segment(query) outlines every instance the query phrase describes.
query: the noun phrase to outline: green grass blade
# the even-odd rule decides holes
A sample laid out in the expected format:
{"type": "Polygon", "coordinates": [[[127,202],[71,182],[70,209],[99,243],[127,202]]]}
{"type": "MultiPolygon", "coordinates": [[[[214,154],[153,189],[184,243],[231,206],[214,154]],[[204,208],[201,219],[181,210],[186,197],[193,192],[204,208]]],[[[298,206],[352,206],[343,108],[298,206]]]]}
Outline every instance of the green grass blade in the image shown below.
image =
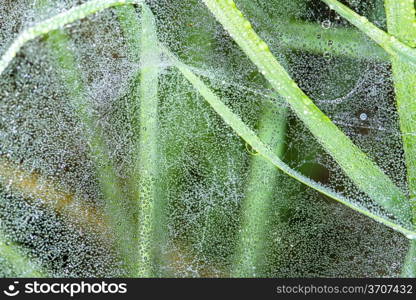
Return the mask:
{"type": "MultiPolygon", "coordinates": [[[[88,111],[90,105],[86,97],[86,89],[82,81],[82,73],[77,66],[75,54],[71,50],[71,41],[65,32],[61,30],[55,30],[48,33],[46,42],[51,51],[51,59],[56,64],[57,69],[61,71],[61,80],[67,93],[78,118],[84,127],[84,135],[88,142],[91,159],[93,160],[101,190],[105,200],[105,214],[108,219],[116,237],[116,245],[129,275],[137,262],[136,256],[137,248],[132,237],[133,233],[134,223],[127,207],[120,188],[118,184],[118,178],[115,171],[112,160],[109,156],[109,149],[103,137],[103,133],[100,127],[96,125],[95,120],[88,111]]],[[[89,7],[96,7],[91,4],[89,7]]],[[[44,1],[44,6],[48,1],[44,1]]],[[[73,10],[77,11],[77,7],[73,10]]]]}
{"type": "MultiPolygon", "coordinates": [[[[265,266],[265,259],[272,250],[268,249],[268,233],[271,221],[270,210],[273,200],[282,202],[286,201],[283,194],[279,200],[273,198],[275,189],[279,189],[280,181],[278,182],[280,171],[261,156],[254,154],[251,159],[249,173],[245,186],[245,197],[242,202],[240,221],[240,227],[238,231],[236,247],[233,259],[231,273],[231,277],[255,277],[259,275],[265,266]]],[[[285,147],[287,107],[268,101],[262,103],[263,107],[259,117],[257,133],[260,139],[273,150],[278,157],[282,156],[285,147]]],[[[252,0],[239,2],[243,5],[252,13],[256,13],[256,15],[261,21],[265,12],[260,8],[252,0]]],[[[292,47],[296,46],[296,42],[290,39],[291,34],[286,32],[282,36],[282,41],[286,36],[289,40],[282,42],[286,43],[292,47]]],[[[299,4],[303,1],[296,0],[291,3],[290,10],[298,9],[299,4]]],[[[281,26],[291,30],[295,29],[290,26],[281,26]]],[[[285,19],[284,16],[279,15],[278,18],[285,19]]],[[[274,29],[269,32],[275,34],[274,29]]]]}
{"type": "MultiPolygon", "coordinates": [[[[279,39],[283,47],[319,54],[328,53],[333,56],[337,56],[371,60],[382,61],[388,61],[391,56],[380,47],[363,39],[362,34],[349,28],[332,28],[328,30],[322,36],[322,26],[312,23],[290,23],[280,26],[281,36],[279,39]],[[334,47],[327,47],[328,43],[333,43],[334,47]],[[319,40],[317,37],[318,35],[322,37],[319,40]]],[[[276,30],[276,28],[272,28],[269,30],[276,30]]]]}
{"type": "Polygon", "coordinates": [[[12,265],[13,271],[17,277],[29,278],[34,277],[45,277],[46,275],[39,265],[35,263],[31,260],[26,257],[18,246],[12,242],[0,231],[0,258],[8,263],[12,265]]]}
{"type": "Polygon", "coordinates": [[[410,217],[405,195],[377,165],[373,162],[331,121],[295,83],[269,50],[267,44],[255,33],[250,23],[237,8],[233,0],[203,0],[217,19],[225,28],[231,36],[259,69],[273,87],[290,105],[292,109],[304,123],[325,149],[341,167],[347,176],[363,191],[369,195],[372,199],[406,224],[410,223],[410,217]]]}
{"type": "Polygon", "coordinates": [[[401,271],[401,276],[407,278],[416,278],[416,240],[411,240],[409,244],[409,248],[401,271]]]}
{"type": "Polygon", "coordinates": [[[155,19],[151,11],[147,6],[143,5],[142,11],[141,52],[141,72],[140,95],[140,114],[139,118],[140,124],[140,134],[138,146],[138,156],[137,160],[139,201],[139,231],[138,235],[139,239],[139,277],[148,277],[152,276],[153,261],[152,257],[153,245],[153,234],[154,226],[161,225],[154,222],[155,205],[157,200],[158,160],[158,80],[160,69],[160,51],[158,46],[158,42],[155,19]]]}
{"type": "MultiPolygon", "coordinates": [[[[416,199],[416,137],[414,134],[416,131],[416,124],[414,120],[414,116],[416,112],[416,66],[409,65],[396,58],[392,58],[392,65],[396,96],[397,107],[400,119],[401,132],[403,139],[403,143],[406,159],[406,163],[408,175],[408,180],[410,195],[410,199],[416,199]]],[[[399,3],[393,0],[385,0],[388,29],[391,34],[395,35],[399,39],[413,46],[416,46],[416,22],[414,5],[414,1],[404,1],[399,3]]],[[[416,201],[413,202],[413,222],[416,223],[416,201]]]]}
{"type": "Polygon", "coordinates": [[[139,215],[137,223],[138,229],[138,264],[135,276],[140,277],[150,277],[154,275],[154,269],[153,264],[154,260],[155,236],[155,226],[162,226],[160,220],[156,220],[156,216],[160,217],[161,211],[157,211],[159,196],[158,179],[159,175],[158,166],[159,149],[158,142],[158,81],[160,70],[160,54],[155,19],[151,11],[146,5],[142,5],[142,16],[140,24],[136,9],[131,5],[117,8],[118,17],[128,44],[130,60],[141,64],[141,68],[134,80],[140,86],[132,91],[132,99],[139,108],[139,113],[137,117],[139,121],[138,128],[139,133],[137,147],[137,155],[134,159],[136,163],[133,178],[138,199],[139,215]]]}
{"type": "Polygon", "coordinates": [[[266,14],[268,20],[257,25],[262,27],[262,33],[268,36],[274,36],[278,34],[279,47],[311,52],[317,54],[329,53],[334,56],[338,56],[381,61],[389,61],[390,55],[384,49],[370,41],[368,41],[362,33],[354,29],[350,28],[331,27],[323,33],[321,24],[310,22],[302,22],[295,20],[286,21],[280,15],[268,14],[254,1],[238,1],[242,6],[242,10],[255,20],[263,20],[266,14]],[[332,47],[327,47],[330,42],[332,47]]]}
{"type": "MultiPolygon", "coordinates": [[[[255,277],[258,273],[262,266],[262,262],[266,248],[266,241],[268,225],[268,213],[270,208],[274,190],[279,173],[278,169],[263,157],[259,155],[254,155],[251,161],[250,172],[247,184],[245,198],[243,202],[242,209],[241,224],[233,267],[231,274],[234,277],[255,277]]],[[[283,155],[284,147],[284,143],[286,128],[286,108],[280,106],[273,103],[265,103],[259,124],[258,133],[260,139],[272,149],[277,156],[283,155]]]]}
{"type": "MultiPolygon", "coordinates": [[[[392,57],[392,67],[396,97],[397,109],[399,117],[407,170],[407,179],[412,209],[413,223],[416,226],[416,138],[415,134],[416,130],[416,125],[414,118],[416,111],[416,66],[408,64],[397,58],[392,57]]],[[[414,0],[403,1],[385,0],[385,7],[387,20],[388,32],[403,42],[413,47],[416,45],[416,21],[414,4],[414,0]]],[[[416,277],[416,256],[415,243],[411,240],[409,251],[403,267],[403,276],[416,277]]]]}
{"type": "Polygon", "coordinates": [[[296,171],[292,169],[287,165],[267,146],[257,137],[255,133],[242,122],[240,118],[231,111],[205,84],[200,78],[195,75],[189,67],[178,60],[166,49],[163,51],[170,57],[172,62],[195,88],[221,117],[226,124],[227,124],[246,142],[257,152],[282,171],[300,182],[349,207],[362,214],[395,230],[404,234],[409,238],[416,239],[416,232],[405,227],[373,213],[366,208],[355,203],[343,196],[308,178],[296,171]]]}
{"type": "Polygon", "coordinates": [[[55,16],[39,23],[38,24],[23,31],[14,41],[3,55],[0,61],[0,76],[22,47],[28,42],[36,38],[58,29],[59,29],[66,25],[111,7],[119,6],[129,4],[141,4],[143,0],[92,0],[55,16]]]}
{"type": "Polygon", "coordinates": [[[388,32],[396,37],[401,41],[406,44],[412,47],[416,47],[416,25],[415,8],[415,4],[414,0],[404,0],[400,1],[394,0],[384,0],[387,20],[388,32]]]}
{"type": "MultiPolygon", "coordinates": [[[[355,26],[372,39],[378,44],[386,50],[390,55],[400,57],[405,63],[411,62],[412,64],[416,64],[416,49],[415,49],[403,42],[398,39],[393,35],[387,33],[368,21],[368,19],[356,13],[345,5],[336,0],[320,0],[327,4],[330,8],[334,10],[340,15],[346,19],[355,26]]],[[[400,1],[395,0],[399,4],[410,2],[406,0],[400,1]]],[[[415,26],[413,22],[411,27],[415,26]]]]}

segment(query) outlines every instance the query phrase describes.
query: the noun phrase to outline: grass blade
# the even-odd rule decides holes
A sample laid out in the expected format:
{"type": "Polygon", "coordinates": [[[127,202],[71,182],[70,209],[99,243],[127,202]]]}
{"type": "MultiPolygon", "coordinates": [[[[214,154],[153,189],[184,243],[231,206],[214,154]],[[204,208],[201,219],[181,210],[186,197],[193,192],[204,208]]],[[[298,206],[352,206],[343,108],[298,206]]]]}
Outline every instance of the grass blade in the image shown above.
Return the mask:
{"type": "Polygon", "coordinates": [[[416,232],[408,229],[399,224],[395,223],[384,217],[374,214],[366,208],[355,203],[343,196],[302,175],[288,166],[268,147],[257,137],[255,133],[242,122],[240,118],[231,111],[205,84],[199,77],[195,75],[189,67],[178,60],[166,49],[164,51],[170,58],[172,62],[195,88],[221,117],[226,124],[227,124],[246,142],[257,152],[282,171],[300,182],[316,190],[341,203],[370,218],[406,235],[409,238],[416,239],[416,232]]]}
{"type": "MultiPolygon", "coordinates": [[[[254,155],[251,161],[250,174],[247,184],[245,198],[242,207],[242,219],[232,273],[231,275],[235,277],[252,277],[256,275],[261,267],[266,245],[268,218],[268,214],[270,207],[273,193],[279,173],[278,169],[267,161],[265,158],[259,155],[254,155]]],[[[260,138],[263,142],[271,147],[276,155],[280,156],[284,149],[284,145],[286,122],[286,108],[270,103],[266,103],[261,116],[258,132],[260,138]]]]}
{"type": "Polygon", "coordinates": [[[416,265],[415,261],[416,257],[416,241],[414,240],[410,240],[409,243],[409,248],[407,254],[403,263],[403,266],[401,272],[401,276],[407,278],[415,278],[416,276],[416,269],[415,265],[416,265]]]}
{"type": "Polygon", "coordinates": [[[217,19],[221,23],[252,61],[258,67],[274,89],[286,100],[297,115],[304,123],[325,149],[336,161],[355,184],[375,201],[406,224],[410,224],[410,217],[405,195],[377,165],[373,162],[330,120],[296,84],[275,58],[264,41],[255,33],[249,21],[245,19],[232,0],[203,0],[217,19]]]}
{"type": "MultiPolygon", "coordinates": [[[[280,40],[284,48],[286,44],[288,48],[305,51],[318,54],[329,53],[334,56],[347,57],[380,61],[388,61],[390,57],[381,47],[365,40],[360,33],[349,28],[332,28],[326,31],[326,34],[319,39],[315,38],[323,33],[321,25],[310,23],[289,23],[279,27],[282,34],[280,40]],[[322,46],[327,45],[329,42],[341,46],[327,47],[322,46]]],[[[276,28],[269,29],[275,31],[276,28]]]]}
{"type": "MultiPolygon", "coordinates": [[[[257,26],[262,26],[262,35],[274,36],[278,34],[279,47],[305,51],[318,54],[329,53],[334,56],[348,57],[381,61],[389,61],[390,55],[381,47],[367,40],[360,31],[350,28],[342,28],[332,27],[322,35],[322,25],[310,22],[302,22],[295,20],[284,21],[282,16],[264,12],[256,1],[238,1],[242,6],[242,10],[255,20],[262,20],[266,14],[269,18],[267,22],[262,22],[257,26]],[[331,47],[326,46],[331,43],[331,47]]],[[[301,5],[307,9],[304,4],[301,5]]]]}
{"type": "MultiPolygon", "coordinates": [[[[116,245],[129,275],[137,262],[136,256],[137,248],[132,237],[134,225],[130,211],[119,187],[118,182],[118,178],[114,169],[113,163],[109,155],[109,149],[103,137],[103,133],[101,127],[97,126],[95,118],[89,112],[89,108],[90,104],[86,98],[85,87],[82,81],[82,73],[77,66],[75,54],[71,50],[71,41],[65,32],[61,30],[55,30],[48,32],[46,42],[51,52],[51,58],[58,70],[62,71],[61,74],[61,80],[67,92],[73,108],[84,129],[84,134],[89,146],[90,156],[94,163],[100,187],[104,196],[105,204],[105,215],[106,221],[111,227],[116,237],[116,245]]],[[[68,15],[65,20],[74,20],[75,16],[80,17],[99,11],[112,5],[116,5],[117,1],[107,1],[107,3],[92,1],[63,13],[57,16],[68,15]]],[[[52,18],[37,25],[35,27],[52,22],[56,17],[52,18]]],[[[43,1],[42,5],[46,5],[48,1],[43,1]]]]}
{"type": "MultiPolygon", "coordinates": [[[[356,13],[345,5],[336,0],[320,0],[327,4],[330,8],[334,10],[340,15],[346,19],[355,26],[372,39],[378,44],[386,50],[390,55],[399,57],[406,63],[411,62],[412,64],[416,64],[416,49],[415,49],[399,40],[393,35],[391,35],[380,29],[365,18],[356,13]]],[[[402,1],[396,1],[399,6],[403,3],[410,2],[406,0],[402,1]]],[[[411,28],[415,25],[412,23],[411,28]]]]}
{"type": "MultiPolygon", "coordinates": [[[[392,67],[396,97],[397,109],[399,117],[407,170],[407,179],[412,209],[413,223],[415,227],[416,224],[416,137],[414,134],[416,131],[416,124],[414,121],[414,116],[416,112],[416,66],[408,64],[395,57],[392,57],[392,67]]],[[[413,47],[416,47],[416,22],[414,0],[406,1],[385,0],[385,7],[387,20],[388,32],[403,42],[413,47]]],[[[416,277],[416,251],[414,242],[410,240],[410,246],[408,254],[404,264],[402,275],[406,277],[416,277]]]]}
{"type": "Polygon", "coordinates": [[[39,23],[38,24],[23,31],[15,40],[3,55],[0,61],[0,76],[22,47],[28,42],[36,38],[58,29],[59,29],[66,25],[111,7],[119,6],[129,4],[141,4],[143,0],[92,0],[55,16],[39,23]]]}
{"type": "Polygon", "coordinates": [[[140,277],[150,277],[154,275],[154,266],[155,230],[155,226],[163,226],[159,222],[161,211],[158,211],[159,190],[158,183],[159,178],[158,163],[159,154],[158,137],[158,81],[160,70],[160,54],[155,19],[151,11],[146,5],[142,6],[141,26],[135,7],[129,5],[117,9],[118,17],[127,40],[131,60],[141,64],[141,69],[135,76],[135,81],[139,83],[138,88],[133,90],[132,99],[138,107],[139,114],[137,118],[139,120],[138,129],[137,157],[133,158],[136,162],[133,179],[137,195],[139,217],[137,222],[138,264],[135,276],[140,277]]]}
{"type": "Polygon", "coordinates": [[[137,168],[139,199],[139,231],[138,235],[139,239],[139,271],[138,275],[141,277],[148,277],[152,276],[153,262],[152,256],[153,246],[153,234],[155,223],[154,216],[157,197],[158,163],[158,80],[160,69],[160,54],[157,37],[155,19],[149,8],[143,4],[142,9],[141,53],[140,113],[140,134],[138,148],[137,168]]]}

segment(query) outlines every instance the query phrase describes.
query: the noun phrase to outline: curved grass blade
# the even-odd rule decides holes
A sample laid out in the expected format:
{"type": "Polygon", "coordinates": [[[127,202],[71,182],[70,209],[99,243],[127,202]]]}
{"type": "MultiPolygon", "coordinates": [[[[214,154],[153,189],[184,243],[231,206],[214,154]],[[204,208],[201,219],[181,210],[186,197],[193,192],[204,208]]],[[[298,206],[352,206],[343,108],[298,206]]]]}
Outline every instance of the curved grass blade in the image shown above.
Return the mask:
{"type": "Polygon", "coordinates": [[[260,7],[256,1],[238,1],[242,6],[242,10],[255,20],[262,20],[266,14],[271,19],[266,22],[262,22],[257,26],[261,26],[263,35],[274,36],[278,34],[279,47],[299,50],[319,54],[328,53],[333,56],[337,56],[380,61],[389,61],[390,55],[380,46],[369,41],[359,32],[351,28],[340,28],[332,27],[326,31],[324,35],[322,33],[322,25],[311,22],[301,22],[297,20],[283,21],[281,16],[272,14],[266,12],[260,7]],[[332,47],[326,47],[330,42],[332,47]]]}
{"type": "Polygon", "coordinates": [[[119,6],[129,4],[141,4],[143,0],[92,0],[55,16],[39,23],[38,24],[23,31],[14,41],[3,55],[0,61],[0,76],[22,47],[28,42],[36,38],[58,29],[59,29],[68,24],[111,7],[119,6]]]}
{"type": "MultiPolygon", "coordinates": [[[[346,19],[382,47],[387,52],[394,57],[398,57],[408,64],[410,61],[412,65],[416,64],[416,49],[415,49],[399,40],[393,35],[387,33],[368,21],[368,19],[356,13],[345,5],[336,0],[321,0],[340,15],[346,19]]],[[[410,1],[400,1],[396,0],[395,2],[399,5],[410,1]]],[[[416,25],[413,24],[409,27],[411,28],[416,25]]]]}
{"type": "Polygon", "coordinates": [[[221,117],[225,123],[229,125],[232,129],[260,155],[266,159],[285,173],[302,183],[347,206],[360,213],[397,231],[402,233],[411,239],[416,239],[416,232],[407,228],[384,217],[374,214],[366,208],[354,203],[347,198],[302,175],[288,166],[267,146],[257,137],[255,133],[242,122],[240,118],[231,111],[205,84],[199,77],[195,75],[189,67],[181,62],[172,54],[166,49],[163,50],[170,58],[173,64],[187,79],[221,117]]]}
{"type": "Polygon", "coordinates": [[[61,28],[65,25],[110,7],[131,4],[139,4],[143,1],[137,0],[127,0],[121,1],[109,0],[95,1],[85,3],[44,21],[24,31],[18,37],[2,57],[0,61],[0,75],[5,69],[20,49],[25,43],[38,37],[49,33],[47,42],[52,52],[54,60],[59,70],[65,70],[65,76],[63,76],[63,81],[71,99],[72,105],[83,125],[85,129],[85,134],[90,146],[90,153],[95,162],[98,177],[102,191],[106,200],[106,213],[117,237],[117,244],[126,267],[130,274],[137,262],[135,255],[137,252],[137,245],[133,243],[131,225],[130,215],[121,193],[117,187],[117,177],[113,168],[111,159],[108,156],[108,151],[107,146],[103,139],[103,135],[100,128],[96,126],[95,121],[87,111],[89,105],[84,98],[84,89],[79,71],[76,67],[76,60],[74,54],[70,50],[68,37],[62,32],[56,30],[61,28]]]}
{"type": "Polygon", "coordinates": [[[304,123],[325,149],[335,160],[354,183],[373,200],[403,222],[410,225],[410,217],[408,205],[405,195],[377,165],[373,162],[330,120],[296,84],[282,66],[278,62],[270,51],[267,45],[254,31],[249,21],[245,19],[232,0],[203,0],[207,6],[218,20],[266,78],[274,89],[288,102],[292,109],[304,123]]]}

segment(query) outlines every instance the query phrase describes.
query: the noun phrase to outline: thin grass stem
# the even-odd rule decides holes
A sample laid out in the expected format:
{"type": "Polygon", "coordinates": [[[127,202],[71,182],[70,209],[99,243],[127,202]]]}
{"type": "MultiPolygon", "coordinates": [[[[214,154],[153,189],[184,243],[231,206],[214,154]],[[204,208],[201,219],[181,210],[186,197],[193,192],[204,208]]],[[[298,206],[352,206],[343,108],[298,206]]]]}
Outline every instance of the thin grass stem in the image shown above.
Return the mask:
{"type": "Polygon", "coordinates": [[[130,4],[141,4],[143,0],[93,0],[61,13],[53,17],[39,23],[25,30],[21,33],[19,35],[3,55],[0,60],[0,75],[1,75],[13,59],[24,45],[28,42],[55,30],[59,29],[66,25],[111,7],[120,6],[130,4]]]}
{"type": "Polygon", "coordinates": [[[137,193],[138,209],[139,215],[137,223],[138,229],[137,235],[138,251],[138,267],[136,275],[140,277],[152,277],[155,273],[154,266],[155,238],[156,226],[164,226],[155,219],[162,213],[158,211],[159,190],[158,183],[159,173],[158,166],[159,162],[158,127],[158,82],[161,62],[155,18],[147,5],[142,5],[141,26],[135,8],[131,5],[118,8],[118,17],[127,40],[130,57],[133,61],[140,63],[140,72],[135,75],[138,88],[133,91],[132,97],[139,109],[138,121],[139,133],[136,150],[137,154],[134,174],[135,186],[137,193]]]}
{"type": "MultiPolygon", "coordinates": [[[[263,265],[265,255],[267,251],[266,247],[267,231],[270,220],[269,213],[273,198],[273,194],[279,175],[279,170],[262,156],[254,154],[251,160],[250,172],[246,188],[245,198],[242,205],[241,223],[238,238],[237,246],[231,274],[234,277],[257,277],[263,265]]],[[[272,149],[277,156],[281,156],[284,150],[286,127],[286,108],[272,103],[265,103],[260,119],[258,129],[258,135],[261,140],[272,149]]]]}
{"type": "MultiPolygon", "coordinates": [[[[388,53],[394,57],[399,57],[403,62],[407,64],[411,63],[412,65],[416,64],[416,49],[413,48],[394,36],[380,29],[369,21],[366,17],[361,16],[345,5],[336,0],[321,0],[343,17],[359,29],[383,48],[388,53]]],[[[409,0],[398,1],[396,0],[397,3],[405,3],[409,0]]],[[[413,22],[411,27],[415,26],[413,22]]]]}
{"type": "Polygon", "coordinates": [[[141,71],[140,94],[140,113],[139,119],[140,125],[140,135],[138,145],[137,171],[139,198],[139,231],[138,235],[139,239],[139,271],[138,275],[141,277],[150,277],[153,273],[153,237],[154,227],[162,224],[156,224],[154,217],[158,191],[157,189],[159,156],[158,150],[158,81],[160,70],[160,53],[158,44],[155,19],[150,9],[146,5],[142,5],[142,12],[141,51],[141,71]]]}

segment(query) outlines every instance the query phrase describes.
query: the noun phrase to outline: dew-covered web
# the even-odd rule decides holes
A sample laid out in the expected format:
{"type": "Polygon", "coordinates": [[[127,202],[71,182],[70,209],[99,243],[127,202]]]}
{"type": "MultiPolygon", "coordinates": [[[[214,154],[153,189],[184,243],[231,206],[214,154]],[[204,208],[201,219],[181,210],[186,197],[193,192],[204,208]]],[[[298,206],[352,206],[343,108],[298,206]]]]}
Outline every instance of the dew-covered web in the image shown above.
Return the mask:
{"type": "MultiPolygon", "coordinates": [[[[138,238],[133,234],[121,237],[108,216],[107,195],[101,184],[101,173],[111,168],[115,175],[110,182],[120,188],[119,205],[126,215],[118,218],[137,221],[136,202],[138,198],[136,165],[137,143],[142,137],[140,126],[140,73],[147,67],[158,67],[158,113],[156,198],[158,222],[155,226],[155,235],[153,275],[182,277],[229,276],[237,274],[238,252],[242,245],[241,237],[246,199],[258,197],[267,202],[260,213],[264,226],[253,239],[262,243],[256,254],[258,262],[248,276],[272,277],[319,276],[341,277],[358,276],[398,276],[407,248],[407,240],[403,235],[366,217],[284,174],[261,157],[222,120],[164,54],[156,66],[150,61],[142,65],[129,47],[129,40],[119,20],[117,8],[111,8],[65,26],[65,52],[52,43],[53,35],[46,35],[27,43],[0,77],[0,214],[1,234],[23,254],[40,264],[49,276],[116,276],[131,275],[131,268],[125,262],[118,242],[138,238]],[[85,125],[74,107],[75,99],[84,99],[93,126],[85,125]],[[106,145],[104,153],[94,152],[89,132],[98,129],[106,145]],[[64,68],[56,57],[68,52],[73,54],[73,60],[64,68]],[[76,82],[69,80],[76,70],[76,82]],[[257,164],[262,171],[252,171],[257,164]]],[[[407,194],[406,173],[390,63],[384,51],[319,0],[237,0],[237,5],[296,83],[333,122],[407,194]]],[[[272,147],[281,159],[293,169],[348,198],[352,203],[388,220],[404,226],[402,220],[393,217],[354,184],[285,102],[270,86],[258,70],[206,8],[201,0],[153,0],[147,2],[156,18],[159,41],[168,48],[211,88],[229,108],[272,147]]],[[[22,30],[86,1],[4,0],[0,4],[0,51],[1,55],[22,30]]],[[[344,3],[385,30],[385,18],[382,0],[362,1],[349,0],[344,3]]],[[[16,276],[12,261],[0,258],[0,276],[16,276]]],[[[140,8],[136,7],[137,19],[140,22],[140,8]]]]}

